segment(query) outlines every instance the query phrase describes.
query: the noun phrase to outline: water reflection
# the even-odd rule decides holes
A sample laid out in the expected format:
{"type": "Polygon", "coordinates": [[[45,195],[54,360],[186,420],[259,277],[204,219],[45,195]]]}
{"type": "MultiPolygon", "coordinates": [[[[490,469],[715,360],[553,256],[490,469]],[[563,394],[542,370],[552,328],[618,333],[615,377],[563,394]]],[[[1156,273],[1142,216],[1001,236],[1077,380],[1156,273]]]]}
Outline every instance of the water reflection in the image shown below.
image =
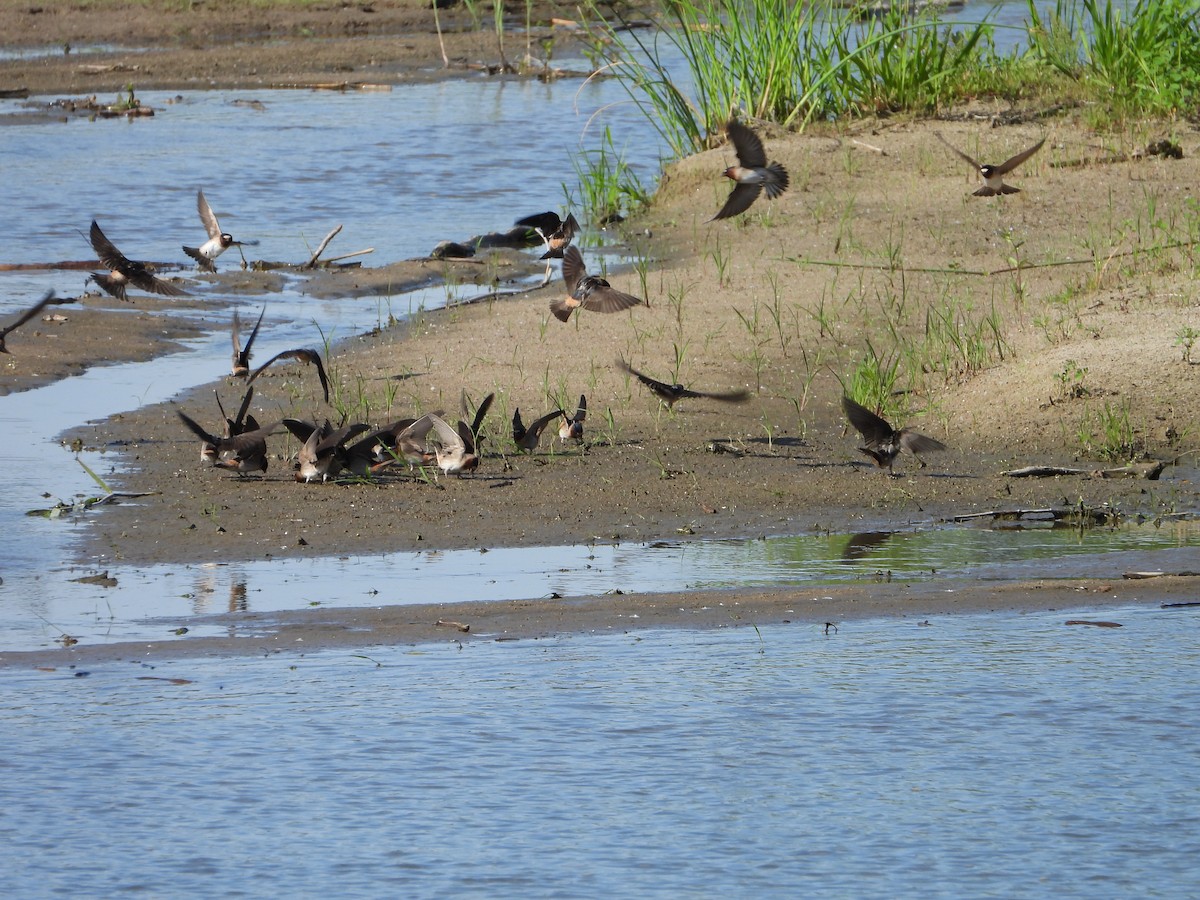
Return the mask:
{"type": "Polygon", "coordinates": [[[995,580],[1119,576],[1127,570],[1193,570],[1200,523],[1178,522],[1111,529],[1010,531],[957,527],[891,534],[874,532],[869,553],[855,536],[825,535],[743,540],[453,551],[441,550],[373,556],[179,565],[107,567],[116,587],[73,582],[79,571],[48,571],[31,578],[18,572],[0,587],[0,650],[51,646],[63,632],[90,643],[161,638],[178,627],[192,627],[192,617],[228,611],[265,613],[309,607],[340,608],[657,592],[715,588],[807,586],[846,581],[923,580],[935,577],[995,580]]]}

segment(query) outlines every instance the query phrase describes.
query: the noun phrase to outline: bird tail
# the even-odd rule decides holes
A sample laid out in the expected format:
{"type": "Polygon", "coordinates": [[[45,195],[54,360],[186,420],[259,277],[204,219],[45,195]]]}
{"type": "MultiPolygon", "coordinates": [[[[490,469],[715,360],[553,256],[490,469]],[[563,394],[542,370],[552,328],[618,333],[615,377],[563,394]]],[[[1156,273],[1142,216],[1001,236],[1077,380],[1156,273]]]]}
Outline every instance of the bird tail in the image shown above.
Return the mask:
{"type": "Polygon", "coordinates": [[[784,167],[778,163],[772,163],[765,168],[769,176],[763,183],[768,198],[773,199],[781,195],[789,186],[789,177],[784,167]]]}
{"type": "Polygon", "coordinates": [[[574,307],[568,304],[566,298],[558,298],[550,301],[550,307],[551,311],[556,318],[562,322],[566,323],[569,319],[574,307]]]}

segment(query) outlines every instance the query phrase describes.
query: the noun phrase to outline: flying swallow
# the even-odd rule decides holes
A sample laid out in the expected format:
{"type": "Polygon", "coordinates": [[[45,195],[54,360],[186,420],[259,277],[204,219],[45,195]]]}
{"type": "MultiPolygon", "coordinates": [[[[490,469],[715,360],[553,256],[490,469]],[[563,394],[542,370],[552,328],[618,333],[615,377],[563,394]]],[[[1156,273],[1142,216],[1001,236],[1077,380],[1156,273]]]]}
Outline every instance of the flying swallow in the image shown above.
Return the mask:
{"type": "Polygon", "coordinates": [[[309,483],[316,480],[325,481],[337,475],[346,464],[345,442],[370,429],[366,423],[357,423],[334,430],[327,420],[320,426],[301,420],[286,418],[282,423],[297,439],[304,442],[297,455],[297,470],[294,477],[297,482],[309,483]]]}
{"type": "Polygon", "coordinates": [[[573,215],[569,213],[565,219],[560,219],[556,213],[548,212],[519,219],[515,224],[531,228],[543,241],[547,251],[539,258],[543,260],[563,258],[564,251],[581,228],[573,215]]]}
{"type": "Polygon", "coordinates": [[[634,369],[620,357],[617,361],[618,367],[635,377],[662,401],[669,408],[673,408],[674,403],[683,398],[701,398],[733,403],[740,403],[749,399],[750,393],[745,390],[721,393],[702,392],[689,389],[680,384],[668,384],[654,379],[634,369]]]}
{"type": "Polygon", "coordinates": [[[266,438],[278,428],[280,423],[276,422],[271,425],[227,437],[220,437],[210,433],[183,412],[177,410],[177,414],[186,427],[211,448],[211,454],[202,451],[202,459],[212,459],[214,466],[231,469],[242,474],[253,471],[265,472],[267,467],[266,450],[266,438]],[[227,453],[233,454],[233,459],[221,459],[227,453]]]}
{"type": "Polygon", "coordinates": [[[585,395],[581,395],[577,409],[574,414],[569,417],[565,411],[560,411],[563,420],[559,428],[559,436],[561,441],[565,443],[569,440],[574,440],[582,444],[583,436],[583,428],[587,413],[587,401],[585,395]]]}
{"type": "Polygon", "coordinates": [[[302,348],[283,351],[275,355],[251,374],[248,379],[248,383],[253,381],[267,368],[279,359],[295,359],[303,363],[315,365],[324,394],[325,403],[329,403],[329,386],[327,376],[319,354],[316,350],[302,348]]]}
{"type": "Polygon", "coordinates": [[[127,300],[126,285],[130,284],[144,291],[171,296],[187,296],[186,292],[172,283],[157,278],[147,263],[131,260],[124,256],[104,234],[94,219],[90,231],[90,241],[101,262],[111,271],[107,274],[91,274],[90,278],[109,294],[123,301],[127,300]]]}
{"type": "Polygon", "coordinates": [[[754,131],[732,118],[727,124],[726,131],[733,144],[739,165],[727,168],[722,174],[734,181],[735,185],[724,205],[712,220],[728,218],[746,211],[759,196],[764,188],[770,200],[781,195],[790,186],[787,170],[779,163],[768,163],[766,153],[761,140],[754,131]]]}
{"type": "Polygon", "coordinates": [[[1003,177],[1027,160],[1043,146],[1045,138],[1033,146],[1013,156],[998,166],[983,164],[950,144],[938,131],[934,135],[950,150],[978,171],[984,183],[973,195],[987,197],[996,195],[1018,193],[1019,189],[1004,183],[1003,177]]]}
{"type": "Polygon", "coordinates": [[[563,416],[563,411],[557,409],[541,417],[533,422],[527,427],[523,426],[518,407],[514,412],[512,423],[512,434],[514,443],[519,449],[531,452],[537,448],[542,432],[549,423],[563,416]]]}
{"type": "Polygon", "coordinates": [[[866,445],[858,449],[873,460],[879,468],[887,468],[891,475],[894,461],[902,449],[906,450],[915,455],[923,468],[925,464],[918,454],[948,449],[940,441],[904,428],[896,430],[884,419],[857,403],[847,396],[842,397],[843,410],[852,425],[862,436],[866,445]]]}
{"type": "Polygon", "coordinates": [[[605,279],[587,274],[581,254],[576,247],[570,246],[564,252],[562,268],[568,296],[562,299],[556,298],[550,302],[550,308],[555,317],[566,323],[574,310],[581,307],[593,311],[608,313],[616,312],[644,303],[641,299],[614,289],[605,279]]]}
{"type": "Polygon", "coordinates": [[[265,311],[264,306],[244,348],[240,344],[240,317],[238,311],[234,311],[232,326],[232,341],[233,347],[231,373],[233,377],[247,378],[250,373],[249,363],[253,345],[259,330],[265,311]]]}
{"type": "Polygon", "coordinates": [[[52,289],[46,293],[34,306],[20,314],[16,321],[0,329],[0,353],[10,353],[5,342],[8,334],[38,315],[47,305],[53,304],[58,305],[73,302],[73,298],[57,300],[52,289]]]}
{"type": "Polygon", "coordinates": [[[455,474],[461,477],[466,472],[472,472],[478,468],[479,458],[476,452],[470,429],[464,422],[460,422],[457,431],[444,420],[435,414],[427,414],[434,434],[433,451],[438,466],[446,475],[455,474]]]}
{"type": "Polygon", "coordinates": [[[213,273],[217,272],[213,261],[231,246],[247,244],[251,245],[258,242],[249,242],[235,241],[230,234],[222,232],[218,221],[201,189],[197,191],[197,208],[201,221],[205,228],[209,239],[198,248],[183,246],[182,250],[198,263],[200,270],[213,273]]]}

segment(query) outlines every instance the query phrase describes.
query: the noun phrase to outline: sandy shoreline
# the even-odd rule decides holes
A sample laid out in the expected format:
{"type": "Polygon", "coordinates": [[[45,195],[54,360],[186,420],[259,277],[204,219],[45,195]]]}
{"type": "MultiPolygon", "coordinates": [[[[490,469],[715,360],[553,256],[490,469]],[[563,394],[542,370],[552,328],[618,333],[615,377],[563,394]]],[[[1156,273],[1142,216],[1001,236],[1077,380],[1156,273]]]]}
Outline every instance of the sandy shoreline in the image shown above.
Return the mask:
{"type": "Polygon", "coordinates": [[[351,609],[309,609],[283,613],[233,614],[188,618],[188,626],[225,628],[233,636],[213,637],[178,636],[155,642],[124,642],[22,652],[0,652],[0,667],[67,669],[126,663],[152,664],[203,658],[298,654],[335,650],[354,650],[369,654],[371,647],[482,641],[538,640],[568,633],[591,634],[619,633],[648,629],[741,629],[751,633],[756,626],[781,623],[804,629],[818,628],[852,641],[854,620],[892,617],[917,625],[936,627],[938,616],[1001,612],[1064,611],[1063,621],[1108,622],[1105,608],[1141,604],[1153,605],[1197,602],[1195,578],[1165,577],[1145,581],[1107,580],[1038,581],[1006,584],[952,581],[836,586],[797,586],[789,589],[713,591],[492,602],[422,604],[351,609]]]}

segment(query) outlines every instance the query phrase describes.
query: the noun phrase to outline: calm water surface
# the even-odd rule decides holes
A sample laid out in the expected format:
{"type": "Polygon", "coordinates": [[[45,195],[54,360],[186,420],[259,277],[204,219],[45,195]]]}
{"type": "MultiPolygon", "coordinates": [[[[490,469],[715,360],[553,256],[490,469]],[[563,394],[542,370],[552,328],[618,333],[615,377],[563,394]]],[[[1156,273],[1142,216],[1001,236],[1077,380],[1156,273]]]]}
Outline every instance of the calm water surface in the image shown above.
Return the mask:
{"type": "Polygon", "coordinates": [[[1197,612],[1139,607],[1103,610],[1123,628],[1065,627],[1069,613],[950,617],[929,622],[846,622],[835,635],[804,625],[438,646],[254,659],[106,665],[88,673],[0,671],[5,698],[0,861],[10,896],[106,895],[483,896],[1163,897],[1194,897],[1200,875],[1200,756],[1193,741],[1200,691],[1190,674],[1200,662],[1197,612]]]}

